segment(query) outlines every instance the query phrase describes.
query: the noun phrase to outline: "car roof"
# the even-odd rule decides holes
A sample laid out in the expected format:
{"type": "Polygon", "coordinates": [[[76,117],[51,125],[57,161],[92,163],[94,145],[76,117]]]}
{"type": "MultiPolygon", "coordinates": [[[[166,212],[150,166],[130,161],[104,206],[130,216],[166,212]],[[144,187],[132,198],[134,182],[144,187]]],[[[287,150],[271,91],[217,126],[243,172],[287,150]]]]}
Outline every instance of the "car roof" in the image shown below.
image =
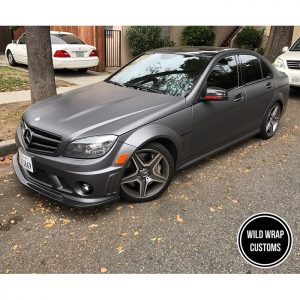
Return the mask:
{"type": "Polygon", "coordinates": [[[205,53],[209,54],[214,55],[218,53],[227,51],[238,50],[235,48],[218,47],[198,46],[182,46],[180,47],[171,47],[159,48],[152,50],[148,51],[148,53],[167,53],[180,54],[193,55],[197,55],[205,53]]]}

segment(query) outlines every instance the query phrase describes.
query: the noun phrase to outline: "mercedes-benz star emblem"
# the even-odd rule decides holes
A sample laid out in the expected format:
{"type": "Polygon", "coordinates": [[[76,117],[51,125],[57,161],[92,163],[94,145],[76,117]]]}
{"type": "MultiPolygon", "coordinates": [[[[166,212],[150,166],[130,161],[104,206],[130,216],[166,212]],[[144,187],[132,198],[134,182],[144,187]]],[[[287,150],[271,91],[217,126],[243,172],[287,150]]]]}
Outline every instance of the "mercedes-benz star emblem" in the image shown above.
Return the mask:
{"type": "Polygon", "coordinates": [[[32,141],[32,133],[30,129],[28,127],[24,132],[24,136],[23,134],[25,142],[29,145],[32,141]]]}

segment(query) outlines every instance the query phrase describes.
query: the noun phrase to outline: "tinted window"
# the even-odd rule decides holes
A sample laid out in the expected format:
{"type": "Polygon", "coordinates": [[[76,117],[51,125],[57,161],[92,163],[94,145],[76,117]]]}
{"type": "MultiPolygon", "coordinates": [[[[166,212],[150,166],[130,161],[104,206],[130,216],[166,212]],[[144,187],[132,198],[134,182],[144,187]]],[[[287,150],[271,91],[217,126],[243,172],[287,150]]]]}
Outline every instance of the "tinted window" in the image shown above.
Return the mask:
{"type": "Polygon", "coordinates": [[[137,88],[148,91],[164,93],[175,96],[184,96],[190,91],[206,67],[213,54],[203,54],[195,56],[191,55],[164,53],[146,53],[132,62],[109,80],[128,87],[137,88]]]}
{"type": "Polygon", "coordinates": [[[86,44],[76,36],[72,34],[66,34],[60,33],[62,34],[51,34],[51,44],[86,44]]]}
{"type": "Polygon", "coordinates": [[[26,44],[26,38],[24,34],[22,37],[20,37],[19,41],[18,39],[18,44],[26,44]]]}
{"type": "Polygon", "coordinates": [[[300,37],[292,46],[290,50],[291,51],[300,51],[300,37]]]}
{"type": "Polygon", "coordinates": [[[218,62],[213,69],[207,80],[207,86],[210,87],[216,87],[226,89],[232,89],[238,86],[238,73],[236,60],[234,56],[228,56],[230,57],[223,58],[219,61],[218,62]]]}
{"type": "Polygon", "coordinates": [[[273,76],[273,74],[269,67],[261,60],[260,59],[262,71],[263,75],[263,78],[272,78],[273,76]]]}
{"type": "Polygon", "coordinates": [[[244,78],[244,84],[252,82],[258,80],[262,79],[262,74],[260,64],[260,62],[258,58],[254,56],[250,55],[240,55],[239,58],[242,66],[244,78]]]}

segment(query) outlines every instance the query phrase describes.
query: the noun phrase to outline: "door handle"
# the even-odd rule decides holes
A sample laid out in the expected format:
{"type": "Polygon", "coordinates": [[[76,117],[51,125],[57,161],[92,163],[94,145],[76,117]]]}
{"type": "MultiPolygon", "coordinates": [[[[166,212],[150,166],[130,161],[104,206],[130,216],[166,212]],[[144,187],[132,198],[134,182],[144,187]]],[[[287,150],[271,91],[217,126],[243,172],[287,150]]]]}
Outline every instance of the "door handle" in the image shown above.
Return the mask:
{"type": "Polygon", "coordinates": [[[267,90],[268,89],[272,87],[272,83],[270,82],[269,81],[266,85],[267,90]]]}
{"type": "Polygon", "coordinates": [[[238,102],[244,99],[244,95],[240,93],[241,94],[239,94],[235,97],[233,101],[236,102],[238,102]]]}

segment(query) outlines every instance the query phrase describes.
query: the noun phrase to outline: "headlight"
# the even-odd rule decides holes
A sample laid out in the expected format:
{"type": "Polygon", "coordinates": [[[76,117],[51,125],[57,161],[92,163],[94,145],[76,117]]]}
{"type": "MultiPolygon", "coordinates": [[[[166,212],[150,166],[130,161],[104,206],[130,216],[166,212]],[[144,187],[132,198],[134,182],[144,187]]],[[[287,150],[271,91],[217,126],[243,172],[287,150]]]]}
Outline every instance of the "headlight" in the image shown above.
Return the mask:
{"type": "Polygon", "coordinates": [[[64,156],[78,158],[97,158],[103,156],[111,149],[115,142],[118,136],[110,135],[105,135],[103,136],[99,136],[89,137],[73,141],[73,142],[69,143],[64,152],[64,156]]]}
{"type": "Polygon", "coordinates": [[[284,61],[282,59],[278,58],[277,58],[274,63],[274,66],[278,68],[285,68],[284,61]]]}

